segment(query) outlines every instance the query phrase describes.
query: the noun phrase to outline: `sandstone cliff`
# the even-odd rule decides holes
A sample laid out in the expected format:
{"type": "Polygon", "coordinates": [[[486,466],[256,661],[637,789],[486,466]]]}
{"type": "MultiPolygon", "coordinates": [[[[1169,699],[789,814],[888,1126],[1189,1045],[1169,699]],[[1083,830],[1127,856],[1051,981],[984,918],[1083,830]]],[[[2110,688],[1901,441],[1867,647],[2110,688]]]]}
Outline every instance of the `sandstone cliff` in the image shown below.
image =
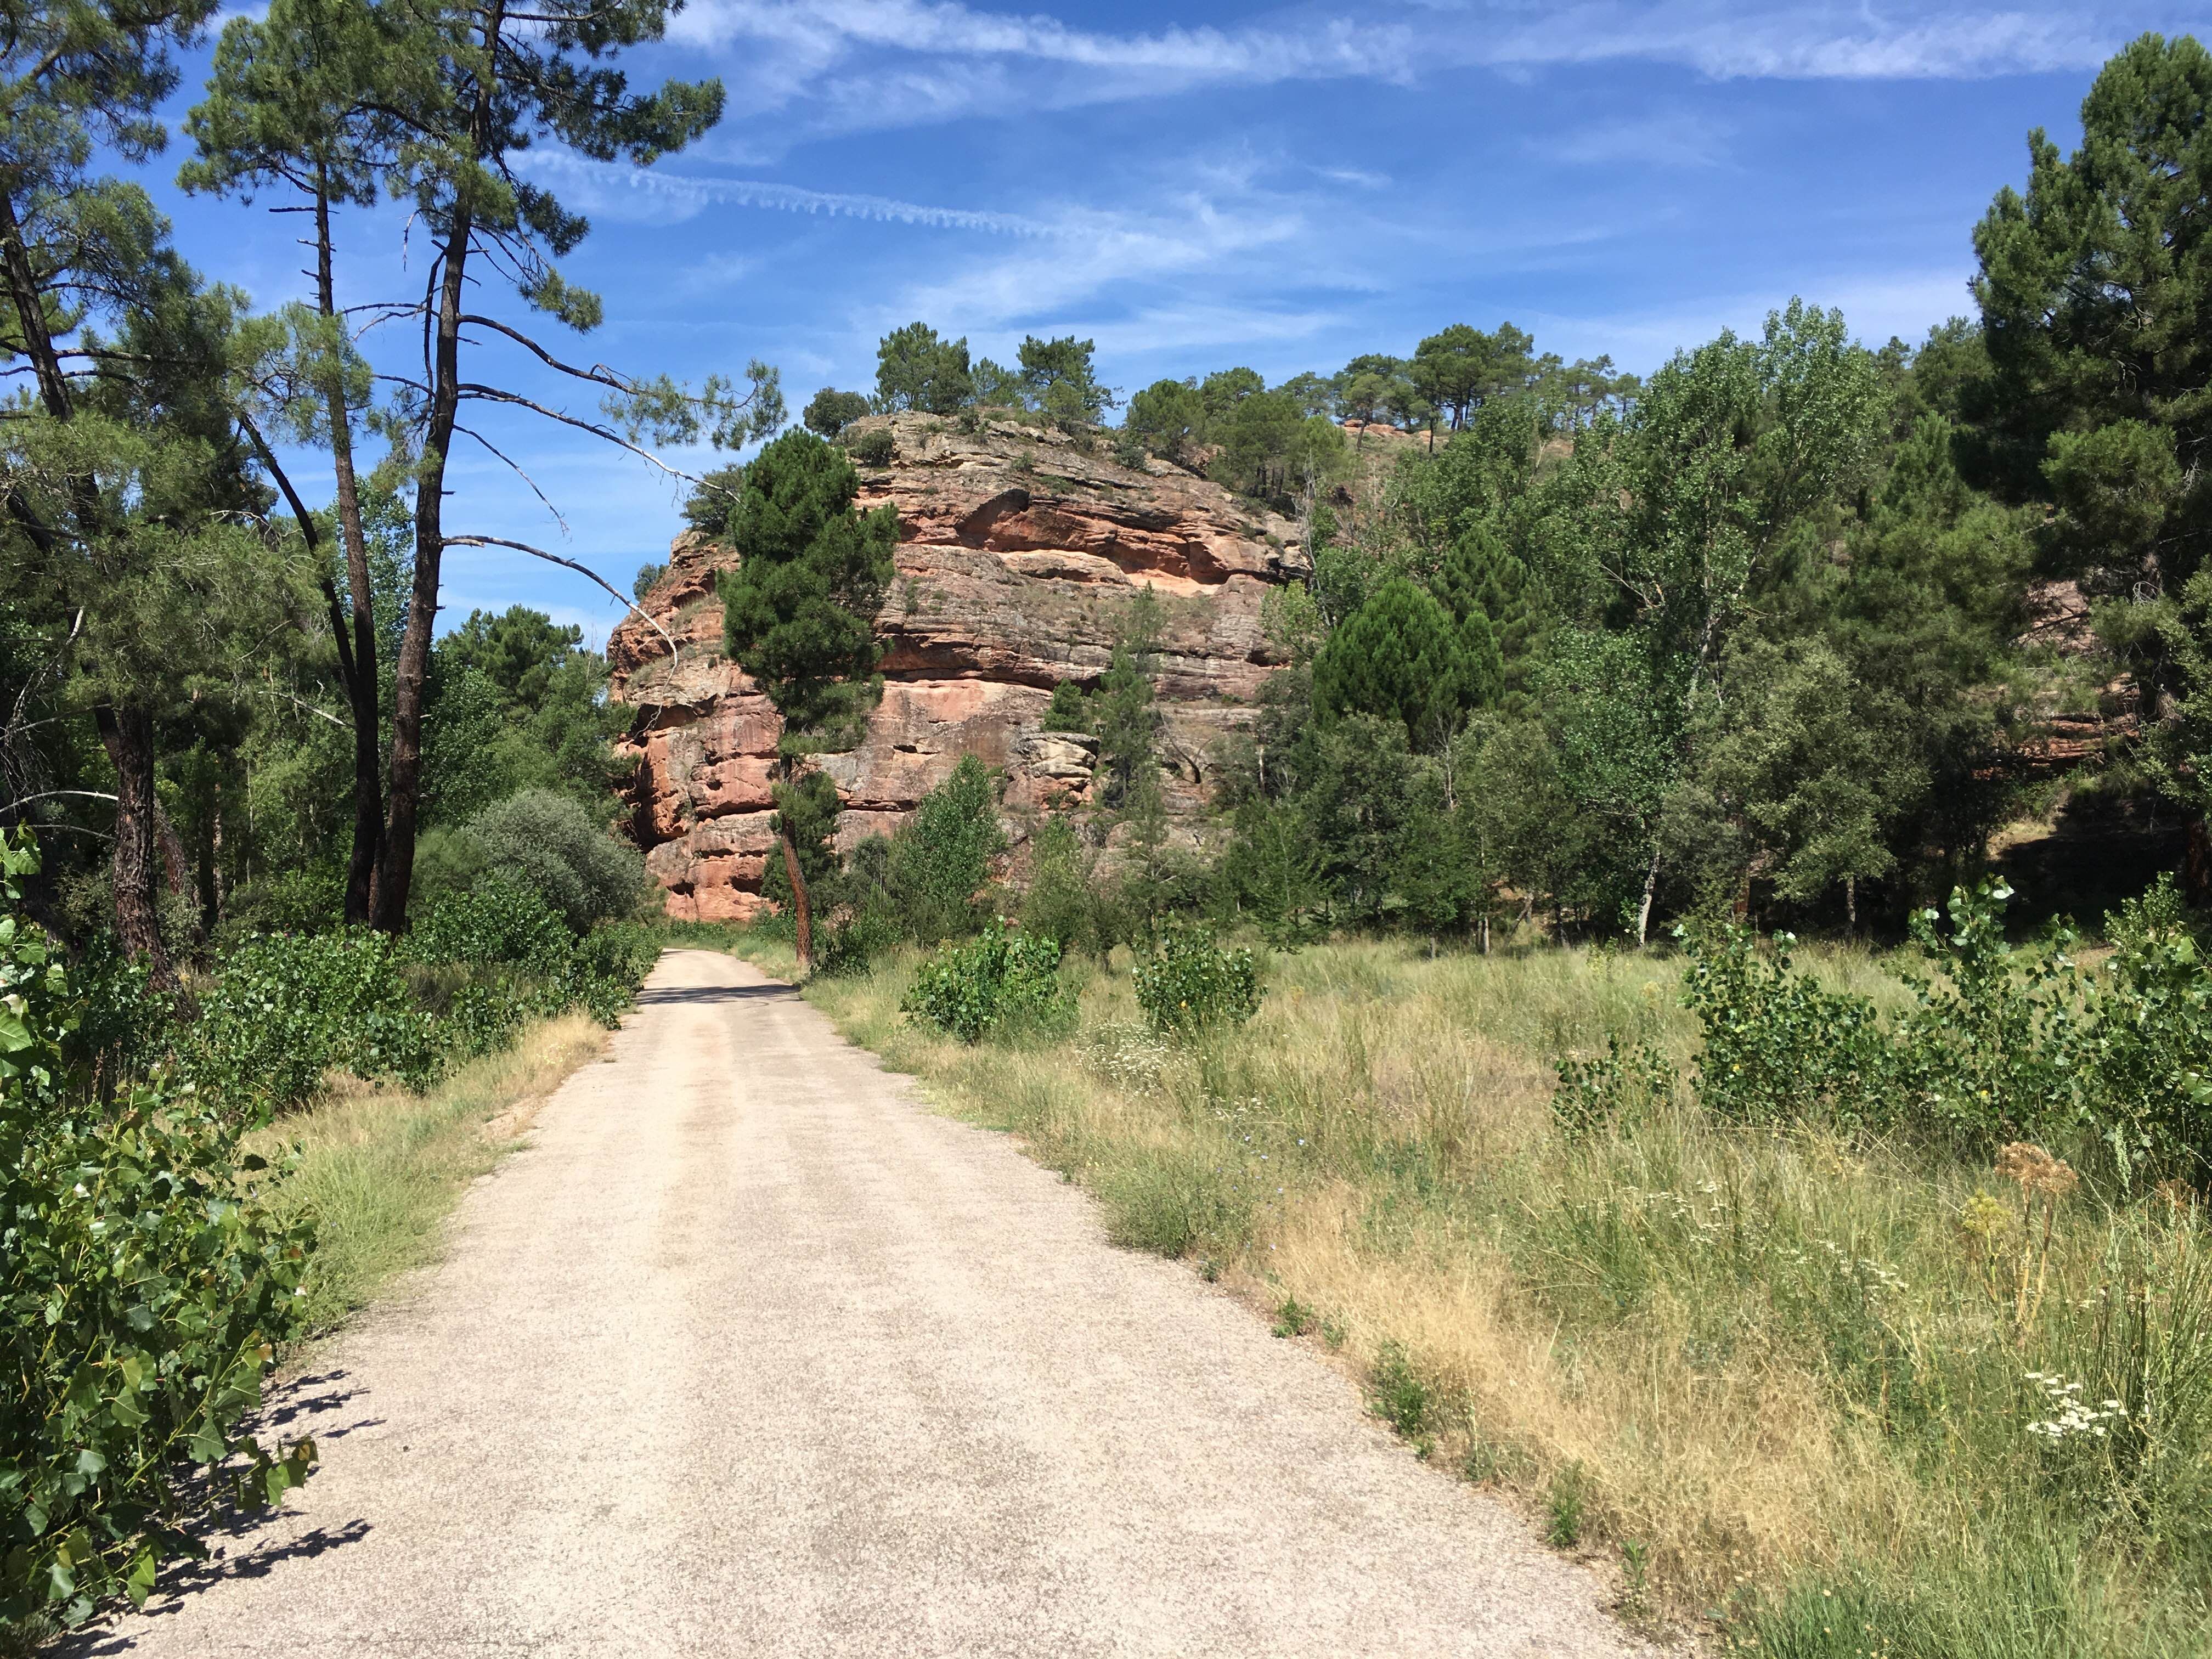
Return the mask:
{"type": "MultiPolygon", "coordinates": [[[[888,830],[968,752],[1005,771],[1011,828],[1018,835],[1026,810],[1088,797],[1093,758],[1088,740],[1040,730],[1051,690],[1064,678],[1091,685],[1108,665],[1115,630],[1136,589],[1149,586],[1163,598],[1165,625],[1158,671],[1171,811],[1187,818],[1203,804],[1217,740],[1250,717],[1255,696],[1279,662],[1263,635],[1260,610],[1268,587],[1307,568],[1297,526],[1164,461],[1133,470],[1056,432],[1000,422],[968,432],[952,419],[908,415],[868,418],[855,429],[888,428],[896,447],[890,465],[861,469],[861,508],[896,502],[902,524],[896,578],[878,623],[886,689],[858,748],[821,759],[840,789],[842,844],[888,830]]],[[[760,908],[762,876],[772,846],[769,776],[781,722],[723,650],[717,578],[734,556],[695,532],[677,538],[666,574],[640,604],[678,643],[674,662],[659,633],[631,617],[609,640],[613,696],[637,711],[623,750],[637,763],[626,793],[629,828],[677,917],[744,920],[760,908]]]]}

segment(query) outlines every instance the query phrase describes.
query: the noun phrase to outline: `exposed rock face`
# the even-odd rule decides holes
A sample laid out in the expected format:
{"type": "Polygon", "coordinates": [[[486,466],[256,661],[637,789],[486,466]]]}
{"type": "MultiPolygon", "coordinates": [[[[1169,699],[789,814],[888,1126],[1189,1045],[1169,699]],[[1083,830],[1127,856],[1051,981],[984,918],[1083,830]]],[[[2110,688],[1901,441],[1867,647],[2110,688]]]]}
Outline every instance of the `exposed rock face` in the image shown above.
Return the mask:
{"type": "MultiPolygon", "coordinates": [[[[970,434],[949,419],[912,415],[866,419],[857,429],[888,428],[897,447],[889,466],[862,469],[861,509],[895,501],[902,522],[896,577],[878,623],[886,690],[855,750],[820,759],[842,796],[841,845],[889,830],[968,753],[1004,770],[1014,833],[1025,810],[1087,799],[1097,747],[1087,738],[1040,729],[1052,689],[1064,678],[1091,685],[1109,664],[1115,630],[1139,587],[1161,595],[1164,625],[1158,672],[1170,811],[1188,817],[1204,804],[1218,739],[1251,718],[1251,704],[1279,660],[1263,635],[1261,611],[1267,588],[1308,568],[1296,526],[1162,461],[1129,469],[1054,432],[998,422],[970,434]]],[[[608,642],[615,696],[639,710],[625,746],[638,763],[628,792],[631,827],[674,916],[744,920],[762,908],[761,878],[773,846],[769,773],[781,727],[777,714],[724,653],[717,580],[735,556],[693,532],[676,539],[667,573],[641,606],[677,643],[675,662],[659,631],[630,617],[608,642]]]]}

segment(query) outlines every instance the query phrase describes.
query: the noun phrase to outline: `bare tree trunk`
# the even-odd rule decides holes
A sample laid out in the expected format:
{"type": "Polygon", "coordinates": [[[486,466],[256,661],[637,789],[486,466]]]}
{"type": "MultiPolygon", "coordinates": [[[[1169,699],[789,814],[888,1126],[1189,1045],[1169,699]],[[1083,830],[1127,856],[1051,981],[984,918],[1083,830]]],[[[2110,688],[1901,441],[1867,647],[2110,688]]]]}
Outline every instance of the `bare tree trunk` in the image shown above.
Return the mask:
{"type": "Polygon", "coordinates": [[[1845,889],[1847,919],[1847,938],[1855,939],[1857,933],[1856,878],[1855,873],[1845,877],[1845,889]]]}
{"type": "MultiPolygon", "coordinates": [[[[422,731],[428,658],[438,599],[443,547],[442,511],[446,471],[460,397],[459,349],[466,264],[472,240],[473,218],[465,193],[456,203],[444,245],[433,327],[434,356],[428,425],[416,474],[416,545],[409,611],[394,677],[392,745],[386,781],[388,804],[371,903],[371,926],[393,935],[404,930],[416,845],[422,763],[422,731]]],[[[480,153],[491,130],[497,75],[482,76],[471,120],[474,148],[480,153]]],[[[503,0],[493,0],[481,27],[488,60],[497,64],[496,41],[504,21],[503,0]]]]}
{"type": "Polygon", "coordinates": [[[208,833],[200,842],[197,885],[204,933],[211,933],[222,920],[220,864],[222,851],[222,786],[219,775],[211,786],[208,833]]]}
{"type": "MultiPolygon", "coordinates": [[[[355,733],[354,780],[355,817],[344,902],[346,922],[359,926],[370,919],[373,888],[384,830],[384,803],[380,753],[380,672],[365,538],[342,370],[335,364],[325,392],[336,483],[337,514],[346,565],[352,622],[351,671],[346,677],[355,733]]],[[[326,319],[337,317],[328,191],[319,170],[315,204],[319,309],[326,319]]]]}
{"type": "Polygon", "coordinates": [[[1643,948],[1647,942],[1650,921],[1653,908],[1661,862],[1659,846],[1655,839],[1639,905],[1637,937],[1638,947],[1643,948]]]}
{"type": "Polygon", "coordinates": [[[795,945],[799,970],[802,976],[811,974],[813,957],[810,895],[802,872],[794,839],[787,816],[779,815],[784,818],[781,825],[781,839],[787,876],[793,892],[795,929],[795,945]]]}
{"type": "Polygon", "coordinates": [[[126,954],[148,963],[153,984],[164,989],[174,984],[173,972],[160,933],[155,892],[158,859],[154,746],[151,714],[142,707],[101,705],[94,709],[95,724],[117,774],[117,797],[112,869],[114,905],[118,934],[126,954]]]}

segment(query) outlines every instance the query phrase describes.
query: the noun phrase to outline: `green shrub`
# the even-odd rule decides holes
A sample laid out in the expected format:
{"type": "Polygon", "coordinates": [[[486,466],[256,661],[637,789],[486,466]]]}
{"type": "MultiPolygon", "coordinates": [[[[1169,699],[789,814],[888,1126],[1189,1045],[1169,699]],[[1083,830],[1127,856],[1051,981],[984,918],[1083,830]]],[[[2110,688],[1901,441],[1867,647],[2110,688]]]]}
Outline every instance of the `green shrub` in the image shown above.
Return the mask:
{"type": "Polygon", "coordinates": [[[579,934],[601,921],[629,915],[636,908],[644,881],[642,856],[634,848],[617,840],[576,800],[548,789],[532,789],[512,795],[489,806],[471,821],[468,830],[484,851],[489,870],[538,892],[579,934]]]}
{"type": "Polygon", "coordinates": [[[1681,1000],[1698,1018],[1705,1039],[1694,1076],[1698,1097],[1708,1110],[1741,1122],[1770,1122],[1828,1116],[1861,1123],[1886,1116],[1887,1048],[1870,1001],[1830,991],[1794,965],[1792,935],[1777,934],[1772,953],[1764,953],[1748,930],[1730,927],[1712,936],[1692,940],[1681,1000]]]}
{"type": "Polygon", "coordinates": [[[561,917],[537,891],[511,880],[495,878],[462,891],[443,895],[422,908],[408,939],[409,951],[421,962],[477,964],[556,963],[574,948],[575,940],[561,917]]]}
{"type": "Polygon", "coordinates": [[[1995,883],[1953,892],[1948,933],[1938,933],[1932,909],[1915,917],[1913,933],[1925,966],[1904,976],[1915,1000],[1898,1018],[1884,1022],[1867,1000],[1828,991],[1794,966],[1786,947],[1768,957],[1740,929],[1694,943],[1683,999],[1698,1018],[1704,1040],[1695,1079],[1701,1103],[1721,1116],[1749,1122],[1825,1118],[1849,1124],[1907,1127],[1979,1147],[2018,1136],[2090,1139],[2104,1146],[2124,1182],[2173,1174],[2200,1182],[2212,1168],[2212,986],[2170,882],[2112,916],[2112,955],[2094,969],[2074,962],[2063,932],[2028,946],[2008,944],[2002,923],[2010,890],[1995,883]]]}
{"type": "Polygon", "coordinates": [[[863,465],[879,467],[888,465],[896,454],[896,440],[889,428],[878,427],[854,436],[848,447],[854,461],[863,465]]]}
{"type": "Polygon", "coordinates": [[[927,793],[890,836],[873,836],[856,847],[841,871],[821,880],[816,896],[818,906],[836,919],[817,945],[817,966],[823,972],[852,971],[902,939],[929,945],[973,932],[982,913],[993,860],[1006,847],[997,816],[997,788],[991,773],[980,759],[963,756],[948,779],[927,793]]]}
{"type": "Polygon", "coordinates": [[[276,872],[260,878],[232,896],[228,908],[231,915],[242,919],[246,929],[264,932],[312,932],[338,925],[343,920],[346,872],[340,867],[319,865],[276,872]]]}
{"type": "Polygon", "coordinates": [[[1552,1100],[1553,1113],[1564,1135],[1572,1142],[1603,1132],[1623,1133],[1664,1111],[1674,1101],[1677,1066],[1656,1045],[1645,1042],[1625,1052],[1617,1034],[1607,1036],[1607,1052],[1602,1056],[1563,1058],[1554,1061],[1559,1081],[1552,1100]]]}
{"type": "Polygon", "coordinates": [[[190,1036],[191,1074],[226,1104],[264,1103],[282,1110],[308,1099],[323,1072],[336,1066],[368,1079],[391,1075],[417,1089],[428,1084],[439,1067],[434,1022],[415,1006],[402,973],[403,948],[387,936],[363,929],[252,939],[224,958],[190,1036]]]}
{"type": "Polygon", "coordinates": [[[1073,1019],[1073,999],[1059,978],[1060,947],[1050,939],[1007,931],[994,919],[975,939],[947,947],[921,967],[901,1004],[901,1012],[971,1044],[988,1035],[1065,1029],[1073,1019]]]}
{"type": "Polygon", "coordinates": [[[1099,900],[1082,847],[1074,829],[1064,817],[1054,817],[1044,823],[1031,840],[1029,883],[1021,900],[1021,925],[1029,933],[1052,938],[1064,951],[1079,944],[1096,941],[1099,935],[1099,900]]]}
{"type": "Polygon", "coordinates": [[[1261,996],[1253,956],[1248,948],[1224,949],[1204,928],[1171,915],[1160,924],[1148,955],[1135,966],[1133,979],[1138,1002],[1156,1030],[1187,1033],[1223,1022],[1243,1023],[1257,1012],[1261,996]]]}
{"type": "Polygon", "coordinates": [[[631,1005],[636,990],[658,959],[661,941],[652,928],[637,921],[605,923],[578,941],[570,958],[569,977],[562,987],[569,1000],[563,1006],[580,1007],[610,1030],[618,1024],[621,1013],[631,1005]]]}
{"type": "Polygon", "coordinates": [[[441,1012],[441,1035],[447,1047],[464,1055],[478,1055],[503,1046],[524,1016],[552,1016],[578,1007],[611,1028],[658,956],[659,942],[650,929],[635,921],[604,923],[579,938],[536,891],[495,879],[465,893],[447,895],[427,908],[409,941],[409,951],[419,963],[471,969],[441,1012]]]}
{"type": "Polygon", "coordinates": [[[156,1064],[171,1057],[180,1036],[179,999],[153,989],[147,964],[124,956],[110,934],[100,934],[92,940],[68,974],[75,1016],[66,1045],[71,1071],[88,1091],[112,1092],[127,1082],[146,1078],[156,1064]]]}
{"type": "MultiPolygon", "coordinates": [[[[254,1117],[218,1112],[191,1092],[158,1080],[94,1106],[56,1107],[72,1091],[64,1054],[76,1012],[67,976],[34,929],[0,914],[0,1212],[8,1221],[0,1263],[0,1636],[35,1632],[40,1621],[75,1622],[118,1593],[143,1603],[163,1562],[193,1549],[182,1524],[213,1495],[258,1508],[303,1478],[315,1455],[310,1441],[276,1452],[235,1431],[257,1407],[275,1347],[297,1334],[300,1283],[314,1240],[309,1223],[278,1220],[264,1202],[265,1166],[240,1146],[254,1117]],[[211,1487],[188,1476],[192,1467],[221,1471],[211,1487]]],[[[35,867],[28,843],[0,843],[9,878],[35,867]]]]}
{"type": "Polygon", "coordinates": [[[991,861],[1006,846],[998,822],[996,792],[990,773],[979,758],[964,755],[945,781],[927,793],[892,838],[892,878],[910,938],[927,945],[969,932],[975,926],[980,895],[989,878],[991,861]]]}

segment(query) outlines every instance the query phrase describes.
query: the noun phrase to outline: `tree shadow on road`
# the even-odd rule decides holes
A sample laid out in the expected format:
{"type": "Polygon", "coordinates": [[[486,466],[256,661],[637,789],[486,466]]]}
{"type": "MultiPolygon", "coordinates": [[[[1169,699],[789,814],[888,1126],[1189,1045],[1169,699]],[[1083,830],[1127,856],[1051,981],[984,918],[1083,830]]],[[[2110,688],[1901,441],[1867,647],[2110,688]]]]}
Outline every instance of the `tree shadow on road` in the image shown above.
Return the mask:
{"type": "Polygon", "coordinates": [[[641,1006],[717,1004],[795,996],[793,987],[779,983],[751,986],[713,986],[647,988],[637,994],[636,1001],[641,1006]]]}

